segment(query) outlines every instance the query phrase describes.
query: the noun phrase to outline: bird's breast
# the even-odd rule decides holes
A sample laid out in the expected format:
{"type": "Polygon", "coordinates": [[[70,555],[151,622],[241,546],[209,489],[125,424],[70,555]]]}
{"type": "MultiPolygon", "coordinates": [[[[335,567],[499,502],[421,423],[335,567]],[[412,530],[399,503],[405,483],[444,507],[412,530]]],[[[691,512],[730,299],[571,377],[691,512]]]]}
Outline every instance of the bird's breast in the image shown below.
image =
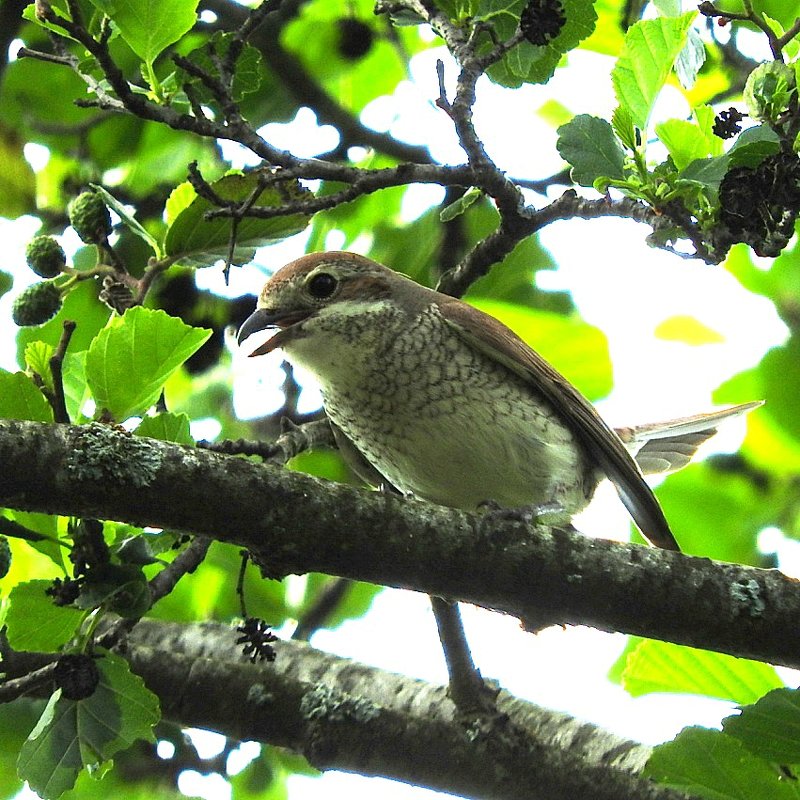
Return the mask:
{"type": "MultiPolygon", "coordinates": [[[[588,471],[583,453],[554,410],[527,383],[488,356],[473,349],[432,313],[384,340],[347,356],[335,355],[327,359],[325,368],[318,371],[327,413],[368,460],[397,488],[440,504],[471,509],[487,499],[508,507],[558,502],[572,512],[585,505],[594,485],[587,489],[588,471]]],[[[329,342],[330,353],[340,352],[329,342]]]]}

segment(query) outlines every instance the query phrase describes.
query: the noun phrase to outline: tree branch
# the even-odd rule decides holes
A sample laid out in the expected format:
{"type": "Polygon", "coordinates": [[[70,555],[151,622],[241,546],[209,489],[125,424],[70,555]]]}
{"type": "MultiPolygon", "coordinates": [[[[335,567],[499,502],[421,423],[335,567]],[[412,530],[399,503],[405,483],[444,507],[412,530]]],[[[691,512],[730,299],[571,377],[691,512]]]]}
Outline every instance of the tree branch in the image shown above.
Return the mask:
{"type": "Polygon", "coordinates": [[[73,426],[0,420],[0,504],[17,509],[112,520],[195,533],[247,547],[268,576],[314,571],[424,592],[474,604],[526,619],[548,619],[554,623],[590,625],[602,630],[626,632],[794,667],[800,667],[800,593],[797,582],[777,571],[712,561],[631,544],[619,544],[510,519],[488,521],[482,516],[325,481],[242,459],[133,436],[103,425],[73,426]]]}
{"type": "MultiPolygon", "coordinates": [[[[124,652],[133,669],[160,698],[163,716],[185,726],[202,726],[239,740],[259,740],[301,752],[316,768],[344,770],[396,779],[468,797],[519,800],[677,800],[686,796],[638,777],[651,749],[560,713],[546,710],[501,691],[498,696],[498,726],[485,735],[463,725],[444,687],[401,676],[318,651],[303,642],[277,642],[278,656],[274,663],[255,665],[240,655],[233,629],[217,624],[190,625],[144,620],[131,633],[124,652]]],[[[3,662],[6,669],[13,669],[14,654],[3,662]]]]}
{"type": "MultiPolygon", "coordinates": [[[[347,146],[358,145],[369,147],[403,161],[418,163],[433,163],[428,148],[413,145],[397,140],[388,134],[373,130],[363,125],[355,114],[349,111],[315,81],[298,58],[283,47],[280,38],[283,21],[280,12],[265,19],[261,26],[249,37],[249,42],[259,49],[267,64],[284,87],[292,94],[299,104],[309,106],[315,113],[319,124],[329,124],[336,128],[347,146]]],[[[220,19],[216,27],[222,31],[241,25],[247,15],[247,8],[229,0],[203,0],[203,7],[213,11],[220,19]]]]}

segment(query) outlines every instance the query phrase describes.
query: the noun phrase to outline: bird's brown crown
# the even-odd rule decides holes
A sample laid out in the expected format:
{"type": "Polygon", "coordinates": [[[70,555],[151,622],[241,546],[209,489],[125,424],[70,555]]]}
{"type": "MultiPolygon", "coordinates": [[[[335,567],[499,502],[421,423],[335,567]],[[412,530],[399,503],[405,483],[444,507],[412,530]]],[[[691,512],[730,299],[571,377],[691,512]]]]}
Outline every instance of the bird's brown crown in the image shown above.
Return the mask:
{"type": "Polygon", "coordinates": [[[397,276],[393,271],[361,255],[344,251],[330,251],[305,255],[280,268],[266,283],[261,292],[262,303],[267,297],[277,295],[287,288],[302,286],[312,275],[323,272],[329,272],[341,285],[337,293],[337,299],[375,299],[388,293],[387,280],[397,276]],[[357,287],[353,282],[357,278],[357,287]]]}

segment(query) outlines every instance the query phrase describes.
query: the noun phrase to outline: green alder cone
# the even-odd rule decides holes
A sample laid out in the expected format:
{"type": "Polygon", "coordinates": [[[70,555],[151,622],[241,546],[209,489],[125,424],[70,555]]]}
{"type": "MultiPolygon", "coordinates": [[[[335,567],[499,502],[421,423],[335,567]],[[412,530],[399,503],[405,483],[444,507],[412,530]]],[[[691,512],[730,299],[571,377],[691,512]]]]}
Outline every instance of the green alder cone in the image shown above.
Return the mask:
{"type": "Polygon", "coordinates": [[[26,261],[29,267],[38,275],[43,278],[54,278],[61,272],[66,265],[66,257],[64,251],[55,239],[50,236],[41,235],[33,238],[26,247],[26,261]]]}
{"type": "Polygon", "coordinates": [[[62,299],[59,289],[53,281],[42,281],[29,287],[20,294],[12,304],[12,319],[19,327],[40,325],[46,322],[54,316],[61,307],[62,299]]]}
{"type": "Polygon", "coordinates": [[[82,193],[71,202],[68,211],[70,223],[83,242],[90,244],[97,244],[105,241],[112,231],[111,217],[108,209],[99,194],[89,191],[82,193]]]}

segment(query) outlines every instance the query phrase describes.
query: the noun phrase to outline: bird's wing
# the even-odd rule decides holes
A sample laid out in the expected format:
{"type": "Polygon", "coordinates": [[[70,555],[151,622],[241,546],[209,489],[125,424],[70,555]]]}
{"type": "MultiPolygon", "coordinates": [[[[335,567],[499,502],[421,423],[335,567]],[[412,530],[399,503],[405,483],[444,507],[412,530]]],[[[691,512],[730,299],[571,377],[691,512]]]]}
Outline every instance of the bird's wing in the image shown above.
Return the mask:
{"type": "Polygon", "coordinates": [[[651,489],[646,483],[633,457],[619,438],[578,390],[537,353],[499,321],[470,306],[443,296],[439,304],[444,319],[465,342],[504,366],[527,382],[535,392],[549,402],[565,424],[575,435],[590,457],[614,484],[622,501],[642,532],[651,543],[665,549],[680,550],[660,506],[651,489]]]}
{"type": "Polygon", "coordinates": [[[365,483],[376,487],[391,486],[390,482],[383,475],[363,454],[352,441],[336,424],[329,420],[339,452],[348,467],[365,483]]]}

